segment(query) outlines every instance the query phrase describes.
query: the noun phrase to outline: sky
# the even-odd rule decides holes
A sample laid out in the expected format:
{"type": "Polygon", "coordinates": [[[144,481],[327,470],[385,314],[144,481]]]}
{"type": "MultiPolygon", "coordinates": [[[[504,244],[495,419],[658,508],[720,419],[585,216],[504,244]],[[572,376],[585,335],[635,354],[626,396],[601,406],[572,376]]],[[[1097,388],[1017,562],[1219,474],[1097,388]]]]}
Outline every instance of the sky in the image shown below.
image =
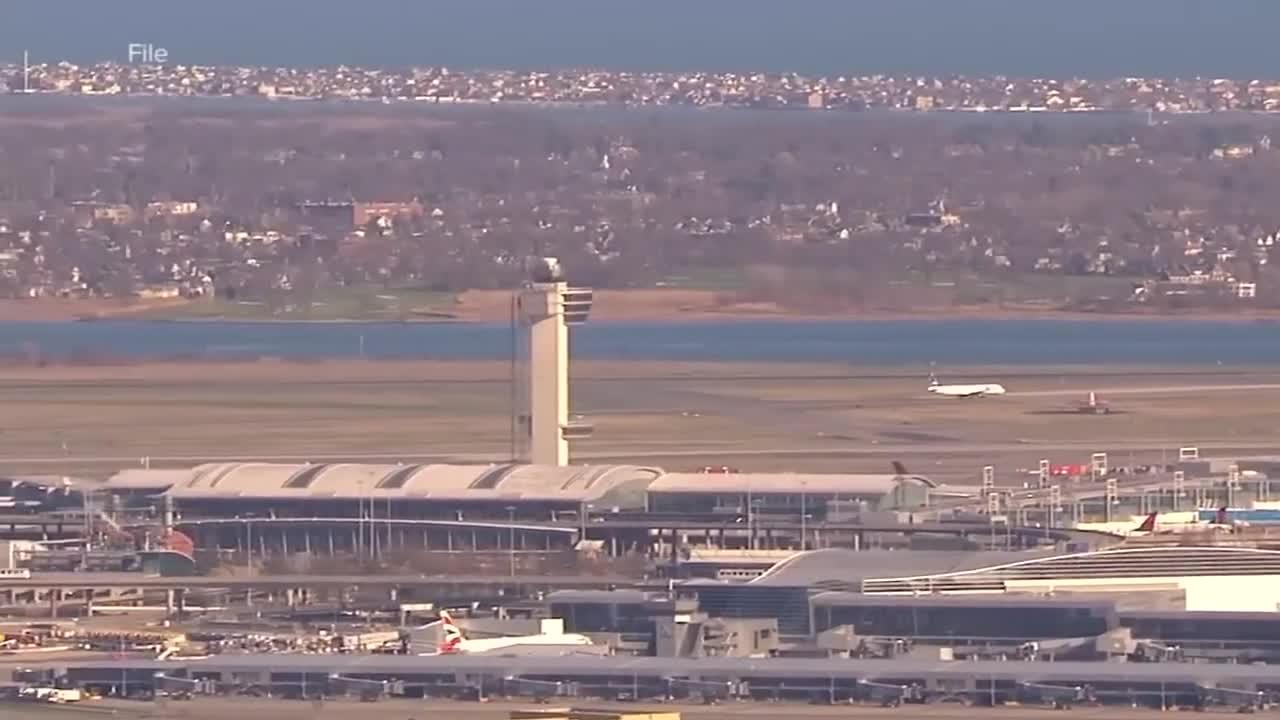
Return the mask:
{"type": "Polygon", "coordinates": [[[1274,37],[1280,24],[1280,0],[649,0],[98,0],[6,0],[0,6],[0,62],[20,62],[24,48],[37,60],[125,61],[129,43],[148,43],[167,49],[172,63],[315,66],[344,64],[372,66],[441,65],[459,68],[529,68],[594,67],[625,70],[733,70],[788,71],[827,75],[893,73],[1116,77],[1133,76],[1280,77],[1280,57],[1274,37]]]}

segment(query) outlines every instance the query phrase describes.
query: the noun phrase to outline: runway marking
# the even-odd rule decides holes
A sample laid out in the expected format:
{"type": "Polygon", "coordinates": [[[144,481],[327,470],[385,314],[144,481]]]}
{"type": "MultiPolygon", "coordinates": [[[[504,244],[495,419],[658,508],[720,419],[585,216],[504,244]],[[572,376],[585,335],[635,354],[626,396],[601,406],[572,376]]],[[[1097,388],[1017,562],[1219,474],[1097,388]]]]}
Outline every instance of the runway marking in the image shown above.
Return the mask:
{"type": "MultiPolygon", "coordinates": [[[[1091,390],[1101,395],[1141,395],[1230,392],[1280,391],[1280,382],[1269,384],[1227,384],[1137,387],[1119,387],[1113,388],[1101,387],[1091,390]]],[[[1069,396],[1077,397],[1087,395],[1090,389],[1056,389],[1051,390],[1016,391],[1007,393],[1006,397],[1046,397],[1069,396]]]]}

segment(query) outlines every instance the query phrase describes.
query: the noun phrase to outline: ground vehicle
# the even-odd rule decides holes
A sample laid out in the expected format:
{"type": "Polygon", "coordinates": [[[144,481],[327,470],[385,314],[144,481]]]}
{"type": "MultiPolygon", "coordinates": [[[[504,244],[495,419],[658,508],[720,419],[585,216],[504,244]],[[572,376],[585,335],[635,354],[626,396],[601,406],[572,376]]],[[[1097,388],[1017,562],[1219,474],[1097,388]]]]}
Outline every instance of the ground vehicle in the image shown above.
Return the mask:
{"type": "Polygon", "coordinates": [[[84,698],[82,690],[72,688],[40,687],[24,687],[19,692],[20,699],[57,704],[79,702],[84,698]]]}

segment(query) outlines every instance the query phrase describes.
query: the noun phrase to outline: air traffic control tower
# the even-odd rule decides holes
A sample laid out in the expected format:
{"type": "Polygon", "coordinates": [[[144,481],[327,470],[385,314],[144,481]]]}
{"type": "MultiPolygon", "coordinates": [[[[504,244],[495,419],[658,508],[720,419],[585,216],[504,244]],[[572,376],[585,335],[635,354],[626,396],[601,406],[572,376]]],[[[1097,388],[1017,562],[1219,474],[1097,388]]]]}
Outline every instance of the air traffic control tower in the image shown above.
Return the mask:
{"type": "Polygon", "coordinates": [[[520,333],[516,339],[520,347],[519,365],[513,363],[514,399],[523,410],[516,417],[515,434],[522,442],[518,455],[529,462],[540,465],[566,466],[569,461],[569,440],[590,436],[592,428],[587,422],[570,422],[568,382],[569,344],[568,327],[586,322],[594,301],[591,289],[570,287],[565,281],[558,259],[549,257],[532,258],[528,266],[529,281],[516,293],[513,319],[518,322],[520,333]]]}

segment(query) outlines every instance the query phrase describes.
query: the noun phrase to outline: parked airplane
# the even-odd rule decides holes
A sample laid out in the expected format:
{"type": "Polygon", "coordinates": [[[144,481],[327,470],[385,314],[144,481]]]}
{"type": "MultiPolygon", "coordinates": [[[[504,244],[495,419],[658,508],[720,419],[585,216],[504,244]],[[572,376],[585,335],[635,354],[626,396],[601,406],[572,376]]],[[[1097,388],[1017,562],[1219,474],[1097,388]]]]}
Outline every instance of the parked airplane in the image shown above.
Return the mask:
{"type": "Polygon", "coordinates": [[[1190,532],[1202,532],[1206,530],[1218,532],[1234,532],[1237,525],[1229,519],[1227,509],[1223,507],[1218,509],[1214,520],[1210,522],[1202,522],[1198,520],[1187,522],[1181,522],[1162,525],[1158,522],[1158,513],[1152,513],[1147,516],[1140,525],[1130,531],[1128,535],[1153,535],[1174,534],[1190,532]]]}
{"type": "Polygon", "coordinates": [[[444,635],[438,647],[438,654],[481,654],[523,646],[584,646],[593,645],[592,641],[584,635],[560,633],[475,639],[467,639],[462,630],[456,625],[448,612],[442,610],[439,615],[444,635]]]}
{"type": "Polygon", "coordinates": [[[1081,401],[1076,408],[1078,412],[1086,414],[1111,414],[1112,411],[1107,401],[1097,397],[1096,393],[1091,391],[1088,394],[1087,400],[1081,401]]]}
{"type": "MultiPolygon", "coordinates": [[[[951,489],[944,486],[930,488],[929,496],[934,499],[972,499],[977,496],[977,489],[961,488],[951,489]]],[[[900,483],[914,477],[921,477],[911,473],[901,461],[894,460],[890,463],[894,473],[894,482],[900,483]]],[[[982,521],[986,522],[986,515],[981,515],[982,521]]]]}
{"type": "Polygon", "coordinates": [[[993,383],[983,384],[973,384],[947,385],[941,384],[935,376],[931,374],[928,392],[943,396],[965,398],[994,396],[1007,394],[1003,385],[993,383]]]}

